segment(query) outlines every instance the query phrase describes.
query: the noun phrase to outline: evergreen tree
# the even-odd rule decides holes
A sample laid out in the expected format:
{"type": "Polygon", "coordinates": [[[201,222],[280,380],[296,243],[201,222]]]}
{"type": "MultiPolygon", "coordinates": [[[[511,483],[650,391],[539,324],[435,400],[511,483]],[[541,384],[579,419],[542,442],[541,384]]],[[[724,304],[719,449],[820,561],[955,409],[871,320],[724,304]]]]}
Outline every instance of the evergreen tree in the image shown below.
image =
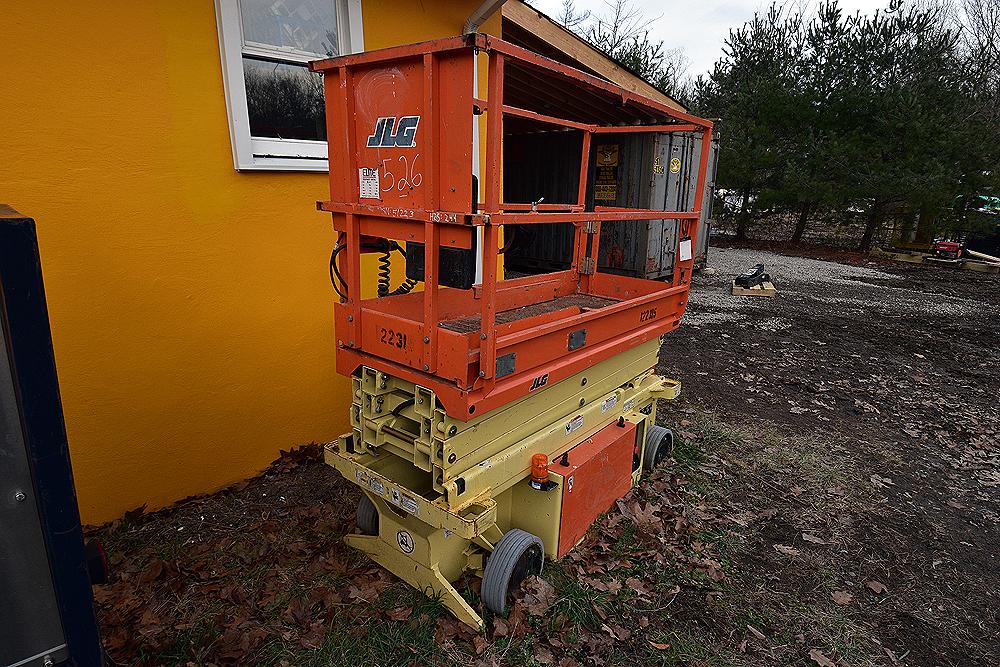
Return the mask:
{"type": "Polygon", "coordinates": [[[865,229],[859,246],[869,249],[883,220],[890,215],[917,216],[929,225],[942,218],[960,219],[964,202],[997,189],[1000,142],[997,43],[1000,39],[1000,0],[968,0],[957,20],[940,5],[909,4],[892,0],[886,9],[869,15],[844,16],[835,0],[822,4],[811,18],[783,14],[777,5],[729,34],[723,55],[708,78],[699,80],[695,90],[697,112],[720,117],[727,142],[720,154],[718,182],[720,187],[740,192],[742,204],[737,220],[737,236],[743,238],[755,213],[795,210],[798,220],[792,240],[800,241],[810,217],[822,209],[844,212],[852,207],[865,211],[865,229]]]}
{"type": "Polygon", "coordinates": [[[788,131],[798,103],[797,79],[803,47],[800,16],[787,16],[775,5],[765,15],[758,14],[742,27],[731,30],[724,46],[724,54],[708,78],[699,78],[695,85],[694,108],[701,115],[721,118],[726,147],[720,151],[717,182],[720,186],[739,193],[740,207],[737,217],[737,239],[745,238],[755,210],[768,206],[774,200],[791,154],[795,149],[788,131]]]}

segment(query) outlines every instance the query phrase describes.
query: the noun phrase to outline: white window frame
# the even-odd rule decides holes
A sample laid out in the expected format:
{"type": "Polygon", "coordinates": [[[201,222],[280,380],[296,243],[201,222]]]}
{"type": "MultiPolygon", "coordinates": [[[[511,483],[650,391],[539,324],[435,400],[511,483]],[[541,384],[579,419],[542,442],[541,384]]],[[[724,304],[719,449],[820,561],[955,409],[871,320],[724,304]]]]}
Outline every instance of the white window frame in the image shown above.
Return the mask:
{"type": "MultiPolygon", "coordinates": [[[[284,49],[244,42],[239,0],[215,0],[223,77],[234,163],[236,170],[314,171],[323,173],[329,170],[327,143],[323,141],[252,137],[250,131],[243,62],[244,55],[274,58],[293,63],[306,63],[318,57],[292,48],[284,49]]],[[[335,5],[338,27],[339,48],[342,55],[364,51],[361,0],[328,0],[335,5]]]]}

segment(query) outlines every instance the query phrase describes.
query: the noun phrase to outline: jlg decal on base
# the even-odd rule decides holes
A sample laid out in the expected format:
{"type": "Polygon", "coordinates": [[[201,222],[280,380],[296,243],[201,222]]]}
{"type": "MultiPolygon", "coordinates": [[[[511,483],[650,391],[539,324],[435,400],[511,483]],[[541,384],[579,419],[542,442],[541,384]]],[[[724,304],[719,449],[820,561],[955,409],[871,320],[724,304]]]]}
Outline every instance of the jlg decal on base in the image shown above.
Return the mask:
{"type": "Polygon", "coordinates": [[[548,374],[544,374],[534,378],[528,392],[544,387],[547,383],[548,379],[548,374]]]}

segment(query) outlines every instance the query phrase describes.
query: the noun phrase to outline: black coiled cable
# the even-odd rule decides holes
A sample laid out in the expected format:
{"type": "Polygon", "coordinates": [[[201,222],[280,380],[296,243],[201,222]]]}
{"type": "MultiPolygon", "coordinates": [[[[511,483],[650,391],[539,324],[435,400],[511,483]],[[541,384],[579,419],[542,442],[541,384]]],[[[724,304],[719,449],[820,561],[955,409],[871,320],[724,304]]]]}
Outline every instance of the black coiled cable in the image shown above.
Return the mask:
{"type": "MultiPolygon", "coordinates": [[[[378,278],[377,293],[379,297],[397,296],[409,293],[417,285],[418,281],[407,277],[402,284],[394,290],[391,290],[391,258],[390,251],[386,251],[379,256],[378,263],[378,278]]],[[[402,255],[403,251],[397,243],[392,242],[391,250],[395,250],[402,255]]]]}
{"type": "MultiPolygon", "coordinates": [[[[407,277],[402,284],[394,290],[391,290],[391,257],[389,249],[380,255],[378,261],[378,272],[377,295],[380,297],[404,295],[412,291],[419,281],[407,277]]],[[[346,249],[346,244],[338,243],[331,253],[329,266],[331,283],[337,293],[343,300],[347,300],[348,286],[338,267],[337,260],[339,253],[346,249]]],[[[392,241],[391,249],[404,254],[399,245],[392,241]]]]}
{"type": "Polygon", "coordinates": [[[391,263],[391,256],[389,250],[379,255],[378,262],[378,276],[377,293],[380,298],[388,296],[390,291],[391,263]]]}

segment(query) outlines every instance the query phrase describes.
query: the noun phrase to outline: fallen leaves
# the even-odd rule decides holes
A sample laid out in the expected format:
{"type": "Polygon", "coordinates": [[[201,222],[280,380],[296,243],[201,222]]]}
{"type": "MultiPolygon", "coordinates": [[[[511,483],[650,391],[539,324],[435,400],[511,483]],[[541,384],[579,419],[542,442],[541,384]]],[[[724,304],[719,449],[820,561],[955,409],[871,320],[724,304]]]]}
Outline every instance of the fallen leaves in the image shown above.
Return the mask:
{"type": "Polygon", "coordinates": [[[844,606],[848,605],[854,600],[853,596],[850,592],[841,590],[832,591],[831,598],[837,605],[844,606]]]}
{"type": "Polygon", "coordinates": [[[865,583],[867,588],[876,594],[885,594],[887,591],[887,587],[879,581],[875,580],[870,580],[865,583]]]}
{"type": "Polygon", "coordinates": [[[386,613],[387,618],[394,621],[404,621],[410,618],[413,612],[412,607],[398,607],[386,613]]]}
{"type": "Polygon", "coordinates": [[[532,576],[525,579],[521,588],[523,595],[521,599],[521,603],[526,611],[533,616],[540,616],[545,614],[556,600],[556,592],[553,586],[543,579],[536,576],[532,576]]]}
{"type": "Polygon", "coordinates": [[[555,663],[555,657],[552,651],[548,647],[541,645],[537,645],[534,651],[534,658],[537,663],[544,665],[551,665],[555,663]]]}
{"type": "Polygon", "coordinates": [[[820,667],[837,667],[836,663],[819,650],[814,648],[809,653],[809,658],[815,662],[820,667]]]}
{"type": "Polygon", "coordinates": [[[870,480],[874,487],[879,489],[883,489],[895,485],[895,483],[892,479],[888,477],[884,477],[878,474],[870,474],[870,480]]]}
{"type": "MultiPolygon", "coordinates": [[[[136,664],[139,655],[156,656],[189,632],[206,637],[207,642],[190,646],[199,656],[197,664],[254,664],[263,645],[276,640],[291,648],[314,650],[323,645],[333,617],[352,604],[364,617],[376,612],[367,600],[378,600],[383,590],[398,580],[370,563],[347,557],[347,548],[339,540],[351,510],[342,507],[343,489],[329,486],[318,493],[281,472],[286,469],[302,476],[303,467],[316,461],[318,446],[287,454],[260,477],[234,485],[214,496],[196,497],[154,514],[133,513],[129,523],[120,521],[106,530],[116,532],[106,541],[114,575],[109,583],[94,588],[105,648],[117,664],[136,664]],[[346,578],[351,584],[328,585],[329,577],[346,578]],[[127,552],[114,548],[122,544],[119,534],[131,548],[127,552]],[[298,493],[301,500],[289,503],[290,495],[298,493]],[[341,504],[325,504],[336,495],[341,504]]],[[[405,622],[412,610],[400,607],[386,612],[387,617],[405,622]]],[[[331,479],[324,466],[314,465],[320,479],[331,479]]]]}
{"type": "Polygon", "coordinates": [[[303,465],[323,460],[323,454],[321,446],[315,442],[310,444],[297,447],[290,450],[280,450],[279,458],[272,462],[269,468],[270,471],[278,473],[288,473],[303,465]]]}
{"type": "Polygon", "coordinates": [[[640,598],[649,599],[653,592],[649,584],[635,577],[630,577],[626,579],[625,584],[631,588],[640,598]]]}
{"type": "MultiPolygon", "coordinates": [[[[819,475],[801,466],[827,460],[822,433],[808,442],[808,451],[763,451],[773,445],[748,436],[737,450],[724,451],[726,431],[745,427],[720,414],[712,438],[702,439],[701,416],[683,420],[676,432],[700,459],[659,470],[607,513],[569,557],[548,570],[559,588],[553,592],[531,583],[507,618],[488,618],[489,635],[473,635],[435,611],[421,611],[418,595],[339,543],[344,521],[353,522],[353,502],[339,481],[306,498],[285,500],[294,484],[256,480],[233,485],[232,511],[185,524],[137,511],[126,521],[143,526],[163,525],[164,535],[131,532],[118,543],[130,545],[112,584],[95,587],[108,650],[123,664],[135,664],[143,654],[155,665],[181,634],[208,637],[176,660],[201,665],[260,664],[264,646],[288,651],[317,645],[332,622],[350,643],[391,637],[404,640],[417,627],[427,643],[399,647],[394,664],[466,660],[487,667],[527,662],[539,645],[539,664],[573,667],[578,659],[596,667],[630,656],[670,659],[671,642],[682,655],[682,641],[723,652],[744,640],[742,664],[847,664],[824,643],[823,620],[815,618],[816,633],[790,626],[800,619],[794,604],[744,630],[727,618],[726,610],[748,604],[744,584],[793,598],[805,587],[809,603],[831,594],[807,579],[815,567],[834,574],[855,605],[863,596],[873,603],[889,592],[884,584],[856,573],[885,578],[884,562],[858,562],[859,513],[850,504],[879,484],[902,503],[921,490],[888,459],[853,459],[852,450],[877,453],[880,441],[867,446],[852,428],[851,394],[857,392],[895,417],[890,430],[899,431],[898,407],[878,393],[886,382],[844,382],[837,369],[855,367],[832,335],[830,341],[839,353],[815,372],[789,372],[787,385],[766,383],[751,411],[765,418],[786,389],[801,393],[803,383],[814,384],[844,422],[844,469],[824,468],[819,475]],[[789,468],[785,453],[810,455],[789,468]],[[208,537],[200,525],[229,527],[208,537]],[[582,588],[579,600],[566,600],[567,589],[582,588]],[[873,464],[880,474],[869,484],[873,464]],[[717,586],[728,575],[731,585],[717,586]]],[[[934,403],[923,408],[906,393],[906,416],[919,415],[921,440],[943,449],[974,446],[983,457],[995,450],[996,434],[968,426],[968,439],[940,436],[943,423],[951,430],[977,402],[957,410],[940,400],[938,379],[931,377],[934,403]],[[928,419],[928,412],[946,414],[948,419],[928,419]]],[[[740,349],[737,355],[708,351],[720,360],[700,387],[692,376],[691,402],[661,405],[667,418],[695,413],[694,402],[710,398],[720,376],[716,372],[764,349],[770,359],[808,358],[809,350],[775,353],[786,344],[767,333],[768,341],[740,349]]],[[[936,509],[978,516],[980,500],[962,490],[936,509]]],[[[306,455],[277,462],[265,475],[308,473],[316,448],[306,455]]],[[[886,544],[877,531],[863,534],[877,554],[886,544]]],[[[676,349],[684,341],[674,335],[672,359],[704,359],[676,349]]],[[[983,476],[996,458],[977,460],[973,475],[983,476]]],[[[900,594],[911,587],[908,570],[899,565],[900,594]]],[[[757,375],[770,381],[774,370],[753,361],[757,375]]],[[[875,604],[837,609],[859,616],[875,604]]],[[[284,666],[320,662],[290,655],[284,666]]],[[[898,432],[894,436],[910,447],[916,437],[898,432]]],[[[925,664],[921,657],[904,655],[903,664],[925,664]]],[[[797,394],[798,405],[826,408],[797,394]]],[[[699,339],[695,353],[713,342],[699,339]]],[[[885,629],[874,619],[872,636],[885,629]]],[[[786,403],[779,417],[789,419],[786,403]]]]}

